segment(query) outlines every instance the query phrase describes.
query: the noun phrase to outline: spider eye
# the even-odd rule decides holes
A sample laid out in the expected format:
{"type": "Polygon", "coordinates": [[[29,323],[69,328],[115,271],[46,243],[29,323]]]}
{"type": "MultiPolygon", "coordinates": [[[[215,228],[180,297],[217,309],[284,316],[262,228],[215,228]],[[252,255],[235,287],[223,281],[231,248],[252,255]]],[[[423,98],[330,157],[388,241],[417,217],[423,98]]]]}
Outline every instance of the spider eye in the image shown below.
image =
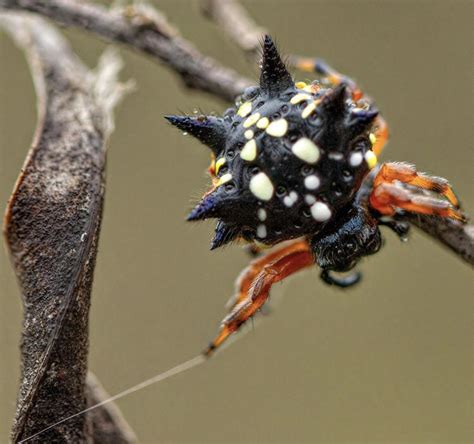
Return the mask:
{"type": "Polygon", "coordinates": [[[276,189],[276,195],[280,197],[286,194],[286,187],[279,185],[276,189]]]}

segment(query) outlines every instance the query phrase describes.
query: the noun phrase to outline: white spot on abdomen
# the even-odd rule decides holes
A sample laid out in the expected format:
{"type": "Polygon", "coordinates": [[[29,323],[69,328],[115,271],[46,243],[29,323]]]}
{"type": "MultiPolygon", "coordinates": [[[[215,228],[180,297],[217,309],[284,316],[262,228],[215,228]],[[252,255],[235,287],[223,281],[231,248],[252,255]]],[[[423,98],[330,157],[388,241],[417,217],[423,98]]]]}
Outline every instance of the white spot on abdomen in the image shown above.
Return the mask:
{"type": "Polygon", "coordinates": [[[273,197],[274,187],[269,177],[265,173],[261,172],[251,178],[249,186],[250,190],[258,199],[266,201],[270,200],[273,197]]]}
{"type": "Polygon", "coordinates": [[[317,145],[309,139],[303,137],[298,140],[292,147],[292,151],[295,156],[308,163],[313,164],[317,162],[320,156],[320,151],[317,145]]]}
{"type": "Polygon", "coordinates": [[[257,215],[258,215],[258,219],[261,221],[265,221],[267,217],[267,214],[265,209],[261,208],[259,208],[257,215]]]}
{"type": "Polygon", "coordinates": [[[304,183],[306,188],[312,190],[317,189],[320,185],[320,179],[315,175],[311,175],[309,176],[308,176],[304,179],[304,183]]]}
{"type": "Polygon", "coordinates": [[[329,208],[325,203],[321,202],[316,202],[310,207],[311,213],[314,219],[319,222],[323,222],[328,220],[330,219],[332,214],[330,209],[329,208]]]}
{"type": "Polygon", "coordinates": [[[309,205],[311,205],[315,203],[316,202],[316,198],[312,195],[308,194],[305,197],[305,202],[309,205]]]}
{"type": "Polygon", "coordinates": [[[343,154],[338,152],[330,152],[328,155],[329,158],[335,160],[342,160],[343,158],[343,154]]]}
{"type": "Polygon", "coordinates": [[[357,167],[358,166],[362,163],[363,159],[363,157],[362,153],[358,152],[353,152],[355,153],[352,153],[349,160],[349,164],[353,167],[357,167]]]}
{"type": "Polygon", "coordinates": [[[267,230],[265,225],[263,224],[259,224],[257,228],[257,237],[261,238],[265,238],[267,235],[267,230]]]}
{"type": "Polygon", "coordinates": [[[294,191],[292,191],[288,194],[290,195],[285,196],[283,200],[284,205],[288,207],[292,207],[294,203],[298,200],[298,194],[294,191]]]}
{"type": "Polygon", "coordinates": [[[253,139],[247,142],[240,153],[240,157],[245,160],[247,161],[251,161],[255,160],[257,154],[257,150],[256,141],[253,139]]]}

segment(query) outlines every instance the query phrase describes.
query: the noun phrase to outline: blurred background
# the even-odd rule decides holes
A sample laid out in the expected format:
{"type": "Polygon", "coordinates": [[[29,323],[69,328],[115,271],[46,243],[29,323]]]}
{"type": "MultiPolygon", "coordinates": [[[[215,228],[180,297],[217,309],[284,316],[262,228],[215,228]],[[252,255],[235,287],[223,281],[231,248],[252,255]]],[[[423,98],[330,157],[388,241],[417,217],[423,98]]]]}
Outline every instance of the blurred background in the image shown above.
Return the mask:
{"type": "MultiPolygon", "coordinates": [[[[384,231],[386,243],[380,253],[360,264],[365,278],[360,286],[345,292],[322,285],[316,267],[274,287],[273,295],[284,296],[255,328],[207,364],[119,401],[120,408],[143,443],[168,442],[468,443],[474,441],[474,334],[472,270],[451,253],[414,229],[409,243],[402,244],[391,232],[384,231]]],[[[120,49],[125,62],[123,79],[134,78],[138,87],[116,110],[116,127],[109,144],[106,201],[92,301],[90,332],[90,367],[112,394],[198,354],[215,334],[236,277],[249,259],[239,246],[211,252],[207,249],[214,226],[211,222],[194,225],[183,222],[186,214],[209,184],[205,172],[209,162],[208,150],[165,123],[162,115],[199,109],[220,112],[227,106],[204,95],[185,90],[172,72],[127,49],[120,49]]],[[[474,214],[473,163],[474,3],[467,1],[259,1],[243,1],[257,22],[268,28],[284,52],[321,56],[341,71],[357,79],[364,90],[373,96],[391,126],[392,137],[382,159],[412,161],[421,170],[450,178],[468,213],[474,214]]],[[[0,37],[0,206],[4,208],[31,142],[36,120],[36,101],[29,71],[22,54],[3,33],[0,37]]],[[[0,442],[6,442],[15,405],[19,366],[18,348],[22,309],[15,279],[3,247],[0,251],[0,442]]],[[[200,16],[196,2],[184,0],[163,0],[154,3],[199,49],[257,79],[257,72],[223,32],[200,16]]],[[[64,30],[76,51],[92,67],[106,45],[94,36],[75,30],[64,30]]]]}

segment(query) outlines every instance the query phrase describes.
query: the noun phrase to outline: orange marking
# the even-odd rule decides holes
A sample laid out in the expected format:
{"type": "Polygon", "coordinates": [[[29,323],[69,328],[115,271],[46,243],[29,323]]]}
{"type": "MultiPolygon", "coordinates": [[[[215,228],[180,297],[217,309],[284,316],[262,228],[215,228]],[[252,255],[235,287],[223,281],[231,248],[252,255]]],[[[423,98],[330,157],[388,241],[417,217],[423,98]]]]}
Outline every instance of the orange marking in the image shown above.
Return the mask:
{"type": "Polygon", "coordinates": [[[375,124],[377,128],[375,134],[377,139],[375,143],[372,148],[372,151],[376,154],[377,158],[382,151],[388,141],[389,135],[388,126],[384,118],[379,115],[376,120],[375,124]]]}

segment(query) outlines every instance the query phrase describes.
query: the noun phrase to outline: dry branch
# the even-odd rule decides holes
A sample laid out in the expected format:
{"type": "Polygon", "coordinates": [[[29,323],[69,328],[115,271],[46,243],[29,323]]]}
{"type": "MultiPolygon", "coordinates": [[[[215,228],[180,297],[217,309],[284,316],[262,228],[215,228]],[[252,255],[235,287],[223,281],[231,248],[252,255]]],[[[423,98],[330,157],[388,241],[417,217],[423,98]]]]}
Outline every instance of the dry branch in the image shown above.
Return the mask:
{"type": "Polygon", "coordinates": [[[421,215],[411,214],[406,217],[411,223],[433,238],[445,245],[465,261],[474,266],[474,225],[470,224],[461,224],[460,222],[447,219],[443,219],[438,217],[421,215]]]}
{"type": "MultiPolygon", "coordinates": [[[[99,234],[104,191],[105,143],[113,128],[112,111],[127,88],[116,80],[122,63],[116,54],[109,52],[104,55],[96,72],[89,71],[75,56],[61,35],[41,19],[12,14],[1,14],[0,23],[12,36],[27,55],[36,88],[38,103],[38,122],[33,142],[7,207],[4,224],[4,235],[21,290],[24,307],[24,318],[21,347],[22,377],[12,435],[13,442],[26,438],[60,419],[86,407],[85,382],[87,372],[88,320],[91,287],[99,234]]],[[[43,434],[31,442],[91,442],[94,435],[87,416],[81,416],[43,434]]]]}
{"type": "MultiPolygon", "coordinates": [[[[113,403],[109,403],[88,413],[91,423],[93,431],[93,442],[100,444],[125,444],[137,442],[137,438],[133,431],[123,417],[117,406],[113,403]]],[[[107,393],[98,380],[90,371],[87,377],[86,386],[87,407],[90,407],[110,398],[110,395],[107,393]]]]}
{"type": "Polygon", "coordinates": [[[263,35],[267,33],[265,29],[257,25],[257,24],[247,12],[245,8],[236,0],[200,0],[201,9],[206,16],[216,22],[249,57],[254,58],[259,54],[263,35]]]}
{"type": "Polygon", "coordinates": [[[86,1],[64,0],[0,0],[0,7],[25,10],[38,13],[49,18],[62,25],[78,27],[92,32],[110,41],[125,44],[152,57],[165,64],[180,75],[187,87],[201,90],[227,101],[233,101],[252,81],[241,76],[233,70],[222,65],[210,57],[204,56],[190,43],[178,35],[178,31],[169,24],[161,13],[151,7],[139,3],[123,8],[113,8],[109,9],[86,1]]]}

